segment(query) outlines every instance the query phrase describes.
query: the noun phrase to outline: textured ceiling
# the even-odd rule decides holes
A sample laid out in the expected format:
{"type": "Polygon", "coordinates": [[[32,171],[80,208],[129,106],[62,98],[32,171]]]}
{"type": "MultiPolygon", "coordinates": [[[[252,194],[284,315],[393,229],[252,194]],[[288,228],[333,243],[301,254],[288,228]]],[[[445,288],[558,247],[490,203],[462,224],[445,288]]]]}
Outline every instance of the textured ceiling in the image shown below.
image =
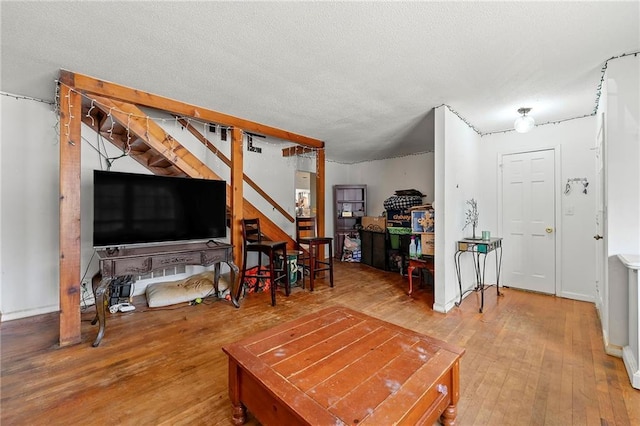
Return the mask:
{"type": "Polygon", "coordinates": [[[13,2],[1,1],[1,91],[51,100],[54,96],[54,83],[60,67],[326,141],[327,159],[350,162],[391,157],[430,150],[422,129],[429,128],[428,115],[436,105],[447,104],[482,134],[511,129],[519,106],[529,106],[538,123],[563,120],[593,113],[602,66],[609,57],[640,50],[640,2],[158,2],[13,2]]]}

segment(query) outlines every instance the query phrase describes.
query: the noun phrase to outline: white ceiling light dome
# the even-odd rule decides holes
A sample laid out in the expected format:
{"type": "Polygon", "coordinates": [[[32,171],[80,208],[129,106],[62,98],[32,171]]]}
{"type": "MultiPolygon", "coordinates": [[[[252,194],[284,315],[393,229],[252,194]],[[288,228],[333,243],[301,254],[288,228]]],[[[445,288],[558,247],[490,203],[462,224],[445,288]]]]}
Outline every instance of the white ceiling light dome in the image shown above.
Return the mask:
{"type": "Polygon", "coordinates": [[[519,108],[517,112],[522,115],[516,119],[514,123],[514,127],[517,132],[521,133],[525,133],[530,131],[535,125],[535,121],[533,117],[527,114],[531,111],[531,108],[519,108]]]}

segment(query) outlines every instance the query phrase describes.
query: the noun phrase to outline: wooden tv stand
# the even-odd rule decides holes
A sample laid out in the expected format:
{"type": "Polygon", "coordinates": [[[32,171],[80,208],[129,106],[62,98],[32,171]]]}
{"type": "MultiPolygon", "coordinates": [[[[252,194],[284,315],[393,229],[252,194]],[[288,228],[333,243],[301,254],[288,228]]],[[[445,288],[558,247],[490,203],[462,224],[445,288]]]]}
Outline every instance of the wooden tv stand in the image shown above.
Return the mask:
{"type": "Polygon", "coordinates": [[[92,281],[93,292],[95,296],[96,317],[91,324],[99,323],[99,332],[92,346],[97,347],[104,336],[106,320],[106,314],[111,282],[115,277],[127,275],[140,275],[164,268],[183,265],[198,265],[207,266],[214,265],[215,269],[214,281],[216,297],[218,296],[218,284],[220,273],[220,263],[225,262],[230,268],[232,272],[230,294],[233,305],[238,309],[239,305],[236,295],[235,288],[239,270],[233,261],[233,246],[229,244],[211,241],[207,242],[187,243],[130,248],[100,249],[96,251],[99,260],[100,272],[100,278],[92,281]]]}

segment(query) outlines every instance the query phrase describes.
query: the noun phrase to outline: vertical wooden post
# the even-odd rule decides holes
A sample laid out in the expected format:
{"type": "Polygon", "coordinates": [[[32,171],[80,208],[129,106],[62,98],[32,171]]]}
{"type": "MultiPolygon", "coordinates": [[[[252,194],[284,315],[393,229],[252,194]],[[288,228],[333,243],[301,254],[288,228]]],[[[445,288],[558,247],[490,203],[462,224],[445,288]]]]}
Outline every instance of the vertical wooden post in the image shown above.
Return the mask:
{"type": "Polygon", "coordinates": [[[60,121],[60,144],[59,202],[60,214],[59,245],[60,266],[59,285],[60,290],[59,345],[64,346],[79,343],[81,339],[80,294],[80,248],[81,172],[81,95],[62,82],[60,86],[60,107],[59,111],[60,121]]]}
{"type": "Polygon", "coordinates": [[[231,244],[233,244],[234,264],[242,266],[242,239],[241,222],[243,218],[243,133],[241,129],[237,128],[233,128],[231,138],[231,168],[230,172],[231,180],[230,184],[231,190],[230,198],[231,202],[231,244]]]}
{"type": "Polygon", "coordinates": [[[317,210],[316,217],[317,215],[318,236],[325,236],[325,207],[326,203],[325,196],[325,153],[324,148],[321,148],[316,151],[316,202],[317,210]]]}

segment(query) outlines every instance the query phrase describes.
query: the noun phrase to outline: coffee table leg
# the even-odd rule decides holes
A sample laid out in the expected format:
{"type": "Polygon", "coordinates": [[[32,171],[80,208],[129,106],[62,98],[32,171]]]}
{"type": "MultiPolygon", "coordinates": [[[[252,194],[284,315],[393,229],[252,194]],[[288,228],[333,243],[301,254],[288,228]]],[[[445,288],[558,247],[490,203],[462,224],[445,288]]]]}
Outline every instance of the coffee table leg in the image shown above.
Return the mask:
{"type": "Polygon", "coordinates": [[[450,393],[451,400],[451,404],[445,409],[440,418],[442,425],[447,426],[454,426],[457,415],[457,404],[460,395],[459,384],[460,369],[459,360],[457,360],[452,367],[450,371],[451,395],[450,393]]]}
{"type": "Polygon", "coordinates": [[[242,425],[245,423],[246,419],[246,409],[241,403],[237,405],[234,404],[232,408],[232,420],[234,425],[242,425]]]}
{"type": "Polygon", "coordinates": [[[238,365],[231,359],[229,359],[229,368],[228,372],[229,376],[229,395],[232,406],[232,420],[235,425],[243,425],[246,420],[246,409],[240,400],[240,383],[239,379],[240,369],[238,365]]]}
{"type": "Polygon", "coordinates": [[[457,414],[457,409],[456,405],[449,405],[444,411],[440,419],[443,426],[453,426],[455,425],[455,421],[457,414]]]}

